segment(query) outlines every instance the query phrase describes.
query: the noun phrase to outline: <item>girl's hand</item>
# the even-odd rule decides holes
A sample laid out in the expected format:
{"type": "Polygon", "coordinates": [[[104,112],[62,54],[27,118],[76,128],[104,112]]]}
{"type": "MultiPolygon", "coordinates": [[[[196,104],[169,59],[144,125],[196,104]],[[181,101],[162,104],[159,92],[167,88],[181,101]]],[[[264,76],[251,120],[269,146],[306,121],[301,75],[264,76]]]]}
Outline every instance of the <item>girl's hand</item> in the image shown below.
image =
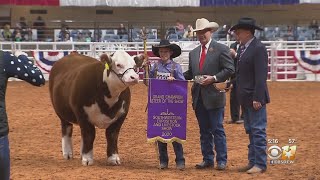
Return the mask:
{"type": "Polygon", "coordinates": [[[167,79],[168,81],[172,81],[176,79],[175,78],[171,76],[170,75],[167,79]]]}

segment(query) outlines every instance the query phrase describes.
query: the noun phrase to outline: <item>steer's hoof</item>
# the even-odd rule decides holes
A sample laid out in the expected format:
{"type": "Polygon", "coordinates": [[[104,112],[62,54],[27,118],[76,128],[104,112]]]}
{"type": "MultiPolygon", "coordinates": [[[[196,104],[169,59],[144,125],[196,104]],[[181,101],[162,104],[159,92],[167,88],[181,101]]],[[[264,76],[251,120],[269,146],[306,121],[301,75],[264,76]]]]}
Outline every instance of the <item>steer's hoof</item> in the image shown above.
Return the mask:
{"type": "Polygon", "coordinates": [[[88,152],[90,153],[82,154],[82,165],[84,166],[88,166],[93,165],[93,155],[92,151],[88,152]]]}
{"type": "Polygon", "coordinates": [[[73,158],[73,154],[71,153],[64,153],[63,155],[64,159],[68,160],[73,158]]]}
{"type": "Polygon", "coordinates": [[[109,165],[114,165],[114,166],[122,164],[120,163],[120,159],[118,154],[112,154],[112,156],[108,157],[107,161],[109,165]]]}
{"type": "Polygon", "coordinates": [[[93,165],[93,159],[88,159],[82,158],[82,165],[85,166],[89,166],[93,165]]]}

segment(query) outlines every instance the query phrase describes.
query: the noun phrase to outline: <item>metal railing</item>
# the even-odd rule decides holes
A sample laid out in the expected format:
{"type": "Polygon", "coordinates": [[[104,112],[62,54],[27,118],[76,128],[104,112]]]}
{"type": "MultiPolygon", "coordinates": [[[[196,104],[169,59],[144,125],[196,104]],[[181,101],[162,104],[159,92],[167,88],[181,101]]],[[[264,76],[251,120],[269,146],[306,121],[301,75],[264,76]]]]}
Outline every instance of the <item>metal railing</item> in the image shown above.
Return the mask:
{"type": "MultiPolygon", "coordinates": [[[[292,51],[301,50],[320,50],[320,41],[264,41],[268,51],[269,59],[269,65],[268,80],[273,81],[320,81],[320,74],[314,73],[304,70],[295,59],[292,51]]],[[[70,52],[77,51],[78,53],[93,57],[98,59],[102,53],[111,53],[117,50],[124,50],[128,52],[132,55],[136,54],[143,53],[143,42],[68,42],[0,42],[0,49],[6,51],[14,51],[18,50],[26,52],[32,57],[32,52],[44,51],[42,52],[70,52]]],[[[199,42],[195,41],[181,41],[176,43],[182,48],[182,55],[174,59],[176,62],[180,63],[184,71],[188,68],[189,54],[190,51],[199,45],[199,42]]],[[[151,60],[157,60],[159,57],[154,57],[151,51],[152,45],[158,44],[155,42],[147,42],[147,50],[151,60]]],[[[228,46],[233,42],[231,41],[223,41],[219,42],[228,46]]],[[[44,72],[47,76],[48,76],[48,72],[44,72]]]]}

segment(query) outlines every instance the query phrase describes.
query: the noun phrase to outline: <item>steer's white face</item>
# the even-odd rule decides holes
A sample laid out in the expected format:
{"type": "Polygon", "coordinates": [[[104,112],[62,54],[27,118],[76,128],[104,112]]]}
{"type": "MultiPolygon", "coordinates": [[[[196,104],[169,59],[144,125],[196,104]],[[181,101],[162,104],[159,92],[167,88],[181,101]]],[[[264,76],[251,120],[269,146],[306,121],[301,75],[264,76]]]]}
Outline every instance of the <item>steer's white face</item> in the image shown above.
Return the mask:
{"type": "Polygon", "coordinates": [[[139,75],[135,72],[136,64],[133,57],[132,57],[126,52],[122,50],[118,50],[120,51],[116,51],[111,58],[112,60],[112,68],[116,74],[124,74],[122,75],[124,76],[120,77],[124,83],[128,86],[128,85],[132,85],[137,84],[139,79],[139,75]]]}

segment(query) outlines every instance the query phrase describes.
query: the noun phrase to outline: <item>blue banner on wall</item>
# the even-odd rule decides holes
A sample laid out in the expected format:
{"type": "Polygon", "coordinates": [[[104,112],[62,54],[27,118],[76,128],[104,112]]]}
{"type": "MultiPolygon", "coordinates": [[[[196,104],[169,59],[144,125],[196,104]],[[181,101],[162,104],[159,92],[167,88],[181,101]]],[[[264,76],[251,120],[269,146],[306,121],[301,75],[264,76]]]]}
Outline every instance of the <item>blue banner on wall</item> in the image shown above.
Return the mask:
{"type": "Polygon", "coordinates": [[[299,4],[299,0],[200,0],[200,6],[234,6],[245,5],[243,6],[250,5],[265,5],[276,4],[280,5],[291,4],[299,4]]]}

